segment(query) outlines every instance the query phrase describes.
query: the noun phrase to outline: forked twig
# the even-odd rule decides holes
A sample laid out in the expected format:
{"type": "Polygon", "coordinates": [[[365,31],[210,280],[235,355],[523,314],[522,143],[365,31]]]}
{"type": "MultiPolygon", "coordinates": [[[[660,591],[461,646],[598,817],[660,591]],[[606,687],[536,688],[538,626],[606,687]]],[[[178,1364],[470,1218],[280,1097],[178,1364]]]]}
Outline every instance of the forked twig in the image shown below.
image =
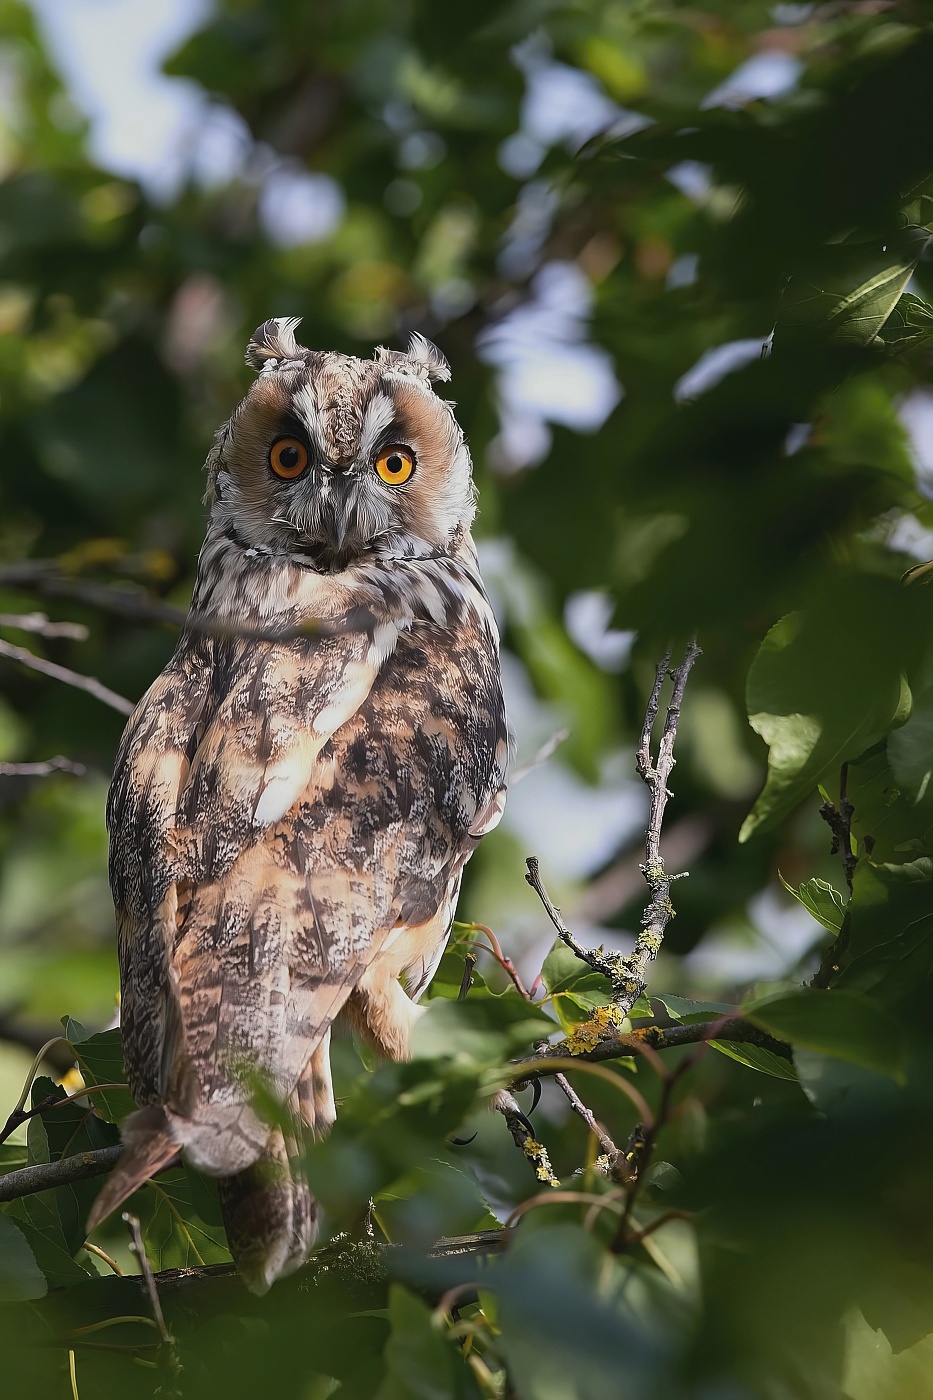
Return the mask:
{"type": "Polygon", "coordinates": [[[658,955],[666,928],[674,912],[670,899],[670,885],[683,875],[667,875],[660,852],[660,834],[669,793],[668,781],[675,762],[673,752],[686,682],[700,651],[695,638],[690,639],[683,662],[671,674],[672,690],[656,763],[652,762],[650,745],[652,732],[659,712],[661,691],[670,666],[670,649],[658,664],[636,755],[636,769],[650,790],[650,806],[645,845],[645,863],[640,867],[650,890],[650,895],[633,952],[627,956],[583,947],[566,926],[557,907],[549,897],[542,881],[538,860],[533,856],[526,861],[526,881],[536,893],[562,941],[587,965],[607,977],[611,984],[616,1022],[628,1016],[647,985],[647,967],[658,955]]]}

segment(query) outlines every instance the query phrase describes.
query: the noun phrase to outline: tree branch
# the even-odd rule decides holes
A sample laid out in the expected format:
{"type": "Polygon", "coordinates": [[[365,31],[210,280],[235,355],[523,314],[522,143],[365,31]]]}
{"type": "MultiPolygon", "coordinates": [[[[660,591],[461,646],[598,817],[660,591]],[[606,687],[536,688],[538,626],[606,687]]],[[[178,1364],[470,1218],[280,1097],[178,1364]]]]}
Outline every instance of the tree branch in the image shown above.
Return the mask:
{"type": "Polygon", "coordinates": [[[41,777],[48,776],[55,772],[67,772],[77,776],[84,776],[87,770],[83,765],[58,754],[51,759],[43,761],[14,763],[8,762],[0,763],[0,777],[41,777]]]}
{"type": "Polygon", "coordinates": [[[658,665],[646,712],[636,759],[637,770],[649,788],[651,796],[645,848],[645,862],[640,868],[649,887],[650,898],[641,922],[641,931],[629,956],[585,948],[568,929],[542,883],[537,857],[527,858],[526,881],[537,894],[560,937],[581,961],[608,978],[612,987],[614,1016],[620,1021],[628,1015],[647,986],[647,968],[659,952],[666,928],[674,913],[669,894],[672,882],[683,875],[667,875],[660,852],[660,834],[669,793],[667,784],[675,762],[673,751],[688,674],[701,653],[694,636],[689,642],[683,662],[671,675],[673,687],[655,766],[652,762],[649,743],[660,705],[660,695],[670,662],[670,649],[658,665]]]}
{"type": "Polygon", "coordinates": [[[65,621],[59,622],[51,622],[45,613],[33,612],[26,614],[0,614],[0,626],[42,636],[48,639],[57,639],[61,638],[78,641],[87,641],[90,631],[84,624],[65,621]]]}
{"type": "Polygon", "coordinates": [[[655,1052],[708,1041],[720,1041],[754,1044],[788,1061],[792,1059],[791,1047],[737,1016],[731,1020],[723,1018],[667,1027],[652,1025],[625,1033],[606,1026],[597,1043],[582,1051],[569,1049],[566,1041],[540,1048],[532,1055],[522,1060],[522,1073],[516,1084],[520,1087],[532,1076],[553,1075],[562,1071],[567,1057],[571,1055],[582,1062],[595,1062],[627,1057],[645,1045],[655,1052]],[[561,1060],[561,1071],[549,1067],[549,1060],[561,1060]]]}
{"type": "Polygon", "coordinates": [[[103,685],[100,681],[46,660],[25,649],[0,640],[0,656],[23,665],[42,674],[81,690],[124,715],[132,714],[134,703],[103,685]]]}
{"type": "Polygon", "coordinates": [[[49,597],[66,598],[103,612],[122,617],[132,622],[161,623],[181,628],[184,624],[186,615],[184,611],[162,602],[141,590],[125,587],[116,587],[73,576],[63,571],[54,560],[24,560],[0,569],[0,586],[49,597]]]}
{"type": "Polygon", "coordinates": [[[106,1173],[115,1165],[123,1150],[121,1145],[114,1146],[77,1154],[47,1163],[43,1163],[19,1169],[0,1176],[0,1204],[42,1191],[55,1188],[106,1173]]]}

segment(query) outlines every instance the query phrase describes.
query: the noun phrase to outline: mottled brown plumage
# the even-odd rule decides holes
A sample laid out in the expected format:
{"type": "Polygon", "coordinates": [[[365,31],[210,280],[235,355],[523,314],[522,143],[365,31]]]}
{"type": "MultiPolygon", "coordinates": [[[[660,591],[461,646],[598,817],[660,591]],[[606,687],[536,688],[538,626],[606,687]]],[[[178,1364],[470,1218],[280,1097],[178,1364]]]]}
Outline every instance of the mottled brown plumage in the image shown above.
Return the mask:
{"type": "Polygon", "coordinates": [[[335,1119],[329,1064],[330,1026],[343,1010],[388,1057],[405,1058],[417,1005],[447,941],[464,864],[503,808],[507,746],[495,625],[482,587],[470,533],[475,501],[468,452],[451,409],[430,386],[449,375],[446,360],[419,336],[405,355],[378,349],[372,361],[303,350],[294,340],[295,321],[277,320],[257,329],[246,356],[260,376],[216,438],[209,460],[211,513],[189,620],[174,656],[131,716],[118,757],[107,811],[122,979],[122,1023],[128,1076],[141,1111],[128,1124],[126,1154],[104,1187],[92,1218],[100,1219],[179,1149],[191,1164],[219,1178],[231,1247],[248,1285],[259,1291],[304,1260],[313,1237],[314,1205],[296,1163],[297,1145],[256,1117],[249,1088],[257,1071],[317,1134],[335,1119]],[[373,468],[377,458],[399,443],[409,450],[415,469],[403,485],[384,480],[373,468]],[[284,440],[297,445],[288,460],[309,463],[297,479],[281,480],[272,468],[271,448],[284,440]]]}

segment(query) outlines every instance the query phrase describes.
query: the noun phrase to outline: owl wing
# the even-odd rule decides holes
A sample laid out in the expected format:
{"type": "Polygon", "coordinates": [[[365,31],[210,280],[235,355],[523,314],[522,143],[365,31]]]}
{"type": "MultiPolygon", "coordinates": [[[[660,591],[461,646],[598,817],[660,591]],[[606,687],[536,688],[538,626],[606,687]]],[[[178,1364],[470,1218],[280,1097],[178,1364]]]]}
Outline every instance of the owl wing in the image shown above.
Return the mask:
{"type": "Polygon", "coordinates": [[[121,980],[121,1026],[127,1075],[136,1103],[147,1106],[159,1102],[162,1079],[162,1050],[178,1017],[168,973],[168,958],[177,927],[179,874],[174,835],[179,799],[189,772],[189,759],[210,700],[210,669],[201,647],[180,645],[170,663],[145,694],[129,720],[118,752],[107,804],[107,823],[110,836],[110,879],[115,905],[121,980]]]}

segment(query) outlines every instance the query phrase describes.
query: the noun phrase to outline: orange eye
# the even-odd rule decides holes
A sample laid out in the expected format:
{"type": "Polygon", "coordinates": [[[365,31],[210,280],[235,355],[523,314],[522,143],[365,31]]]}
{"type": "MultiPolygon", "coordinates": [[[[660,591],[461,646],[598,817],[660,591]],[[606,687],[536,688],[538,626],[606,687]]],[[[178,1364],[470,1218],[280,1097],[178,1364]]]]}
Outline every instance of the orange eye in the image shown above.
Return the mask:
{"type": "Polygon", "coordinates": [[[273,472],[282,479],[291,480],[300,476],[305,470],[308,464],[308,451],[299,440],[292,438],[282,438],[275,443],[270,451],[269,460],[273,472]]]}
{"type": "Polygon", "coordinates": [[[411,449],[401,445],[392,445],[383,450],[375,461],[375,469],[380,478],[388,484],[395,486],[403,484],[409,480],[415,468],[415,457],[411,449]]]}

